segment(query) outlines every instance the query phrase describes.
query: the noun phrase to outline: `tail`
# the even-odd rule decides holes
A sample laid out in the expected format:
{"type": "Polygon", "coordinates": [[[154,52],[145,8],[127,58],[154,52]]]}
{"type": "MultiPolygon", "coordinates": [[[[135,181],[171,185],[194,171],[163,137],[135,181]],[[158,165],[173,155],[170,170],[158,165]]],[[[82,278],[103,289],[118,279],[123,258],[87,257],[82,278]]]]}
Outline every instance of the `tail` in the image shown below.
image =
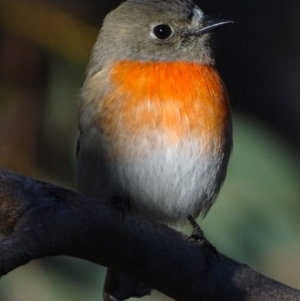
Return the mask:
{"type": "Polygon", "coordinates": [[[142,297],[146,295],[150,295],[152,288],[146,284],[139,281],[129,276],[115,271],[108,268],[106,275],[103,292],[103,301],[122,301],[127,299],[131,297],[142,297]]]}

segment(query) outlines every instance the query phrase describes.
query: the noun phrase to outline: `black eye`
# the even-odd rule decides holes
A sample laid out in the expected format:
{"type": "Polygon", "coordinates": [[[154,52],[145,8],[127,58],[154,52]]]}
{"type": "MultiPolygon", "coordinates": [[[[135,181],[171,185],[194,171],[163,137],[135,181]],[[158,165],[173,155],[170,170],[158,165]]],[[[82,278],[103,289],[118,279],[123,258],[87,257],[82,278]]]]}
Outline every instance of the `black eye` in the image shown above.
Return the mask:
{"type": "Polygon", "coordinates": [[[169,25],[165,24],[161,24],[159,25],[158,25],[153,28],[153,32],[155,36],[159,39],[163,40],[169,38],[171,36],[172,32],[172,30],[169,25]]]}

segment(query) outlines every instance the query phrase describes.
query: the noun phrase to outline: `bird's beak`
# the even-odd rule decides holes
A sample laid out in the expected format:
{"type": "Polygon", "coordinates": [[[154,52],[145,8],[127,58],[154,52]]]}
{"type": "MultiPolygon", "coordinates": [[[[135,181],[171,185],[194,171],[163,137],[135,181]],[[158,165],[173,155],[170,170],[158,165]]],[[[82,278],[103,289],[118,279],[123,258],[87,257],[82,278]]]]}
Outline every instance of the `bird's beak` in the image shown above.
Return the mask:
{"type": "Polygon", "coordinates": [[[193,35],[202,35],[221,28],[234,23],[233,21],[226,19],[217,19],[213,20],[211,19],[207,19],[202,22],[202,27],[201,29],[194,32],[193,31],[193,35]]]}

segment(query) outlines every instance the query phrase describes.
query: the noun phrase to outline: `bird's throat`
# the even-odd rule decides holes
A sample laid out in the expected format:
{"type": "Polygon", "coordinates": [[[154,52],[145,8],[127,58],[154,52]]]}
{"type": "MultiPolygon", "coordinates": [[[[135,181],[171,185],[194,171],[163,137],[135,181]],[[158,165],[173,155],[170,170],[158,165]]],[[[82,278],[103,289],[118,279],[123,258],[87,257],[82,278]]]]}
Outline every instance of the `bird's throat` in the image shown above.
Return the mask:
{"type": "Polygon", "coordinates": [[[151,62],[129,61],[119,61],[113,65],[110,74],[111,90],[104,100],[102,111],[102,124],[104,132],[108,135],[119,136],[140,136],[147,137],[147,133],[152,133],[159,130],[170,143],[176,143],[185,137],[192,136],[208,144],[214,141],[217,145],[224,135],[225,127],[230,117],[229,107],[227,99],[227,92],[217,72],[213,66],[180,61],[181,62],[151,62]]]}

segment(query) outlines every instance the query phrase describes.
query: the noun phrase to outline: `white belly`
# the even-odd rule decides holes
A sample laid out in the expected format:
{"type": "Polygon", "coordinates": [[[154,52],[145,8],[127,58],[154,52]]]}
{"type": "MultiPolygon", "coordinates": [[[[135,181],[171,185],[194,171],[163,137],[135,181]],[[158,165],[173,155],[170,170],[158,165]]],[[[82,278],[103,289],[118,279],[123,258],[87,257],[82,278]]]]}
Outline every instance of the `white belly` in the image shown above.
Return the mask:
{"type": "Polygon", "coordinates": [[[226,164],[222,164],[224,157],[220,150],[216,150],[214,147],[203,149],[198,140],[190,138],[172,145],[156,148],[152,148],[143,141],[139,143],[134,143],[130,149],[125,150],[124,156],[113,164],[111,167],[114,174],[114,180],[119,194],[123,197],[129,197],[132,213],[136,214],[144,218],[166,223],[170,223],[185,222],[188,214],[195,216],[201,214],[205,215],[210,208],[218,193],[225,176],[226,164]]]}

